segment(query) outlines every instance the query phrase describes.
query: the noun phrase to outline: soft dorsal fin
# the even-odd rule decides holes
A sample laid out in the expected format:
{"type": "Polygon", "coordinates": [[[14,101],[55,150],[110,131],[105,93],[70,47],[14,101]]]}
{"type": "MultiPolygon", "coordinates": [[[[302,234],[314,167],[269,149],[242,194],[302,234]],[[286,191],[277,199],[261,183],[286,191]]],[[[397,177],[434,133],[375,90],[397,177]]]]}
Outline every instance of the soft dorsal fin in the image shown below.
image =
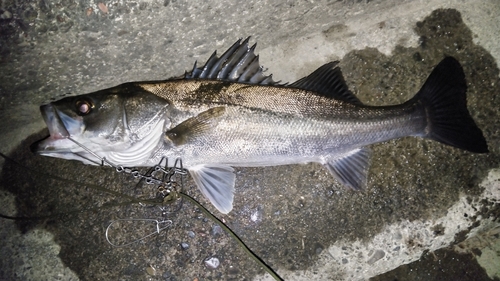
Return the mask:
{"type": "Polygon", "coordinates": [[[312,91],[318,94],[318,95],[348,102],[353,104],[362,105],[361,101],[355,96],[352,93],[348,88],[338,65],[338,61],[334,61],[323,65],[309,75],[287,86],[312,91]]]}
{"type": "Polygon", "coordinates": [[[248,43],[250,38],[250,36],[242,42],[241,39],[237,40],[219,59],[216,50],[211,56],[205,64],[201,67],[197,67],[197,63],[196,61],[191,72],[186,72],[183,78],[188,79],[193,79],[197,78],[206,79],[216,79],[231,82],[249,83],[253,84],[268,85],[275,85],[279,83],[272,80],[272,75],[267,76],[263,74],[263,69],[259,62],[259,57],[254,54],[256,44],[250,47],[248,43]]]}

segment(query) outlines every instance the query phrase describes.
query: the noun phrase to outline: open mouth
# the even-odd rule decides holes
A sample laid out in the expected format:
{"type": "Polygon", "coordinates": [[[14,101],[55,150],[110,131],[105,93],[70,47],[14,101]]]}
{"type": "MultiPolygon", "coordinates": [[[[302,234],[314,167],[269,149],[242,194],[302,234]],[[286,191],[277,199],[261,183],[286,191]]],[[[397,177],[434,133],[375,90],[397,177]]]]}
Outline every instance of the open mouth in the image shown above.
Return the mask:
{"type": "Polygon", "coordinates": [[[50,135],[46,138],[32,144],[30,148],[33,153],[42,154],[49,152],[55,152],[68,145],[63,144],[69,142],[70,133],[67,129],[66,123],[74,123],[75,121],[70,117],[60,112],[51,104],[41,105],[40,109],[44,120],[48,128],[50,135]]]}
{"type": "Polygon", "coordinates": [[[87,164],[98,165],[102,165],[102,158],[100,157],[82,144],[77,140],[79,136],[81,136],[83,126],[83,121],[81,117],[72,117],[57,109],[55,105],[51,104],[41,105],[40,109],[44,120],[49,130],[49,136],[32,144],[29,148],[33,153],[46,156],[71,160],[77,160],[87,164]]]}
{"type": "Polygon", "coordinates": [[[63,123],[60,116],[55,108],[50,104],[42,105],[40,108],[44,120],[47,125],[50,134],[50,138],[55,139],[61,139],[68,138],[70,135],[63,123]]]}

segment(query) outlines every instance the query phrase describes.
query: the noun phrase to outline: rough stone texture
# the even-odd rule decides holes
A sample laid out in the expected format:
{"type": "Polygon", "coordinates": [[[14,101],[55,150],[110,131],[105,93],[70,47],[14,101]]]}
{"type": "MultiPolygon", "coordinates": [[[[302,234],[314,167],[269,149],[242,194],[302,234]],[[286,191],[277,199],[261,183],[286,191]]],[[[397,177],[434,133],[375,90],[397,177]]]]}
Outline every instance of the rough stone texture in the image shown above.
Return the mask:
{"type": "MultiPolygon", "coordinates": [[[[490,258],[482,264],[500,264],[494,249],[498,249],[498,234],[494,230],[500,216],[499,155],[499,110],[500,6],[494,1],[304,1],[247,1],[243,4],[215,1],[194,2],[178,1],[117,1],[103,2],[62,0],[58,1],[4,1],[0,7],[0,84],[1,150],[17,162],[4,161],[1,173],[1,213],[25,217],[38,217],[38,220],[1,220],[0,279],[35,280],[271,280],[258,265],[243,252],[229,235],[219,230],[198,208],[187,202],[170,208],[166,218],[172,220],[172,225],[157,235],[127,247],[115,248],[106,243],[104,232],[111,221],[120,218],[156,218],[162,215],[159,207],[131,204],[124,195],[151,198],[156,191],[108,168],[83,166],[79,163],[33,156],[28,146],[48,133],[37,109],[39,105],[68,93],[81,94],[131,81],[163,79],[181,74],[190,68],[195,60],[205,61],[214,49],[222,51],[238,38],[251,35],[254,42],[258,40],[261,62],[277,80],[295,81],[329,60],[340,59],[344,75],[353,92],[366,104],[381,105],[401,103],[412,97],[435,65],[446,55],[453,55],[463,64],[468,84],[468,103],[470,112],[485,134],[491,152],[487,155],[475,155],[425,140],[410,138],[374,145],[368,188],[363,193],[346,190],[317,164],[260,168],[238,168],[235,207],[227,217],[216,213],[256,253],[287,280],[362,280],[390,271],[375,280],[486,280],[494,277],[494,270],[485,271],[477,264],[486,252],[490,258]],[[204,260],[216,257],[221,263],[216,269],[206,268],[204,260]]],[[[129,241],[155,231],[155,225],[142,224],[116,233],[111,238],[129,241]]],[[[209,209],[215,211],[187,178],[186,190],[209,209]]]]}

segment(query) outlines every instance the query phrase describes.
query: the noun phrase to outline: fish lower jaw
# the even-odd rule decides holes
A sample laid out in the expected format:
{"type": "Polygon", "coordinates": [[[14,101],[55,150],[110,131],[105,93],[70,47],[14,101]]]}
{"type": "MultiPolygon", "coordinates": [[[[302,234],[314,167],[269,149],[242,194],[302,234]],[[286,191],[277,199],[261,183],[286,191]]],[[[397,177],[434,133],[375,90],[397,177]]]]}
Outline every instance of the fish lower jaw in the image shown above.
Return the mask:
{"type": "Polygon", "coordinates": [[[45,155],[47,153],[51,153],[69,151],[70,149],[75,147],[75,144],[72,142],[67,138],[62,137],[58,136],[50,135],[49,137],[37,143],[36,147],[33,152],[37,154],[45,155]]]}
{"type": "Polygon", "coordinates": [[[62,133],[58,132],[50,132],[50,136],[46,139],[50,140],[55,141],[63,139],[67,139],[68,137],[68,136],[62,133]]]}

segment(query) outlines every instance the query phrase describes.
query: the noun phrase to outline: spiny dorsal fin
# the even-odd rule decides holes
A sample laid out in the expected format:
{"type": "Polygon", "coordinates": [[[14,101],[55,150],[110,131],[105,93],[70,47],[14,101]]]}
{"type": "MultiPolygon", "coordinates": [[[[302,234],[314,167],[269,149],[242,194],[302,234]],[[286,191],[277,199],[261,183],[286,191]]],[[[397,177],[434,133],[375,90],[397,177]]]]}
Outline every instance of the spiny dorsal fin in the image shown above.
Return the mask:
{"type": "Polygon", "coordinates": [[[193,79],[197,78],[206,79],[216,79],[231,82],[236,82],[266,85],[275,85],[279,83],[272,80],[272,75],[267,76],[263,74],[263,69],[259,62],[259,57],[254,54],[256,44],[250,47],[248,44],[250,37],[241,42],[241,38],[237,41],[219,58],[216,51],[215,51],[203,66],[198,68],[196,61],[191,72],[186,72],[183,78],[188,79],[193,79]]]}
{"type": "Polygon", "coordinates": [[[334,61],[323,65],[309,75],[289,85],[289,87],[293,87],[316,92],[318,95],[348,102],[354,104],[360,105],[362,104],[356,96],[354,96],[347,86],[340,69],[338,66],[338,61],[334,61]]]}

